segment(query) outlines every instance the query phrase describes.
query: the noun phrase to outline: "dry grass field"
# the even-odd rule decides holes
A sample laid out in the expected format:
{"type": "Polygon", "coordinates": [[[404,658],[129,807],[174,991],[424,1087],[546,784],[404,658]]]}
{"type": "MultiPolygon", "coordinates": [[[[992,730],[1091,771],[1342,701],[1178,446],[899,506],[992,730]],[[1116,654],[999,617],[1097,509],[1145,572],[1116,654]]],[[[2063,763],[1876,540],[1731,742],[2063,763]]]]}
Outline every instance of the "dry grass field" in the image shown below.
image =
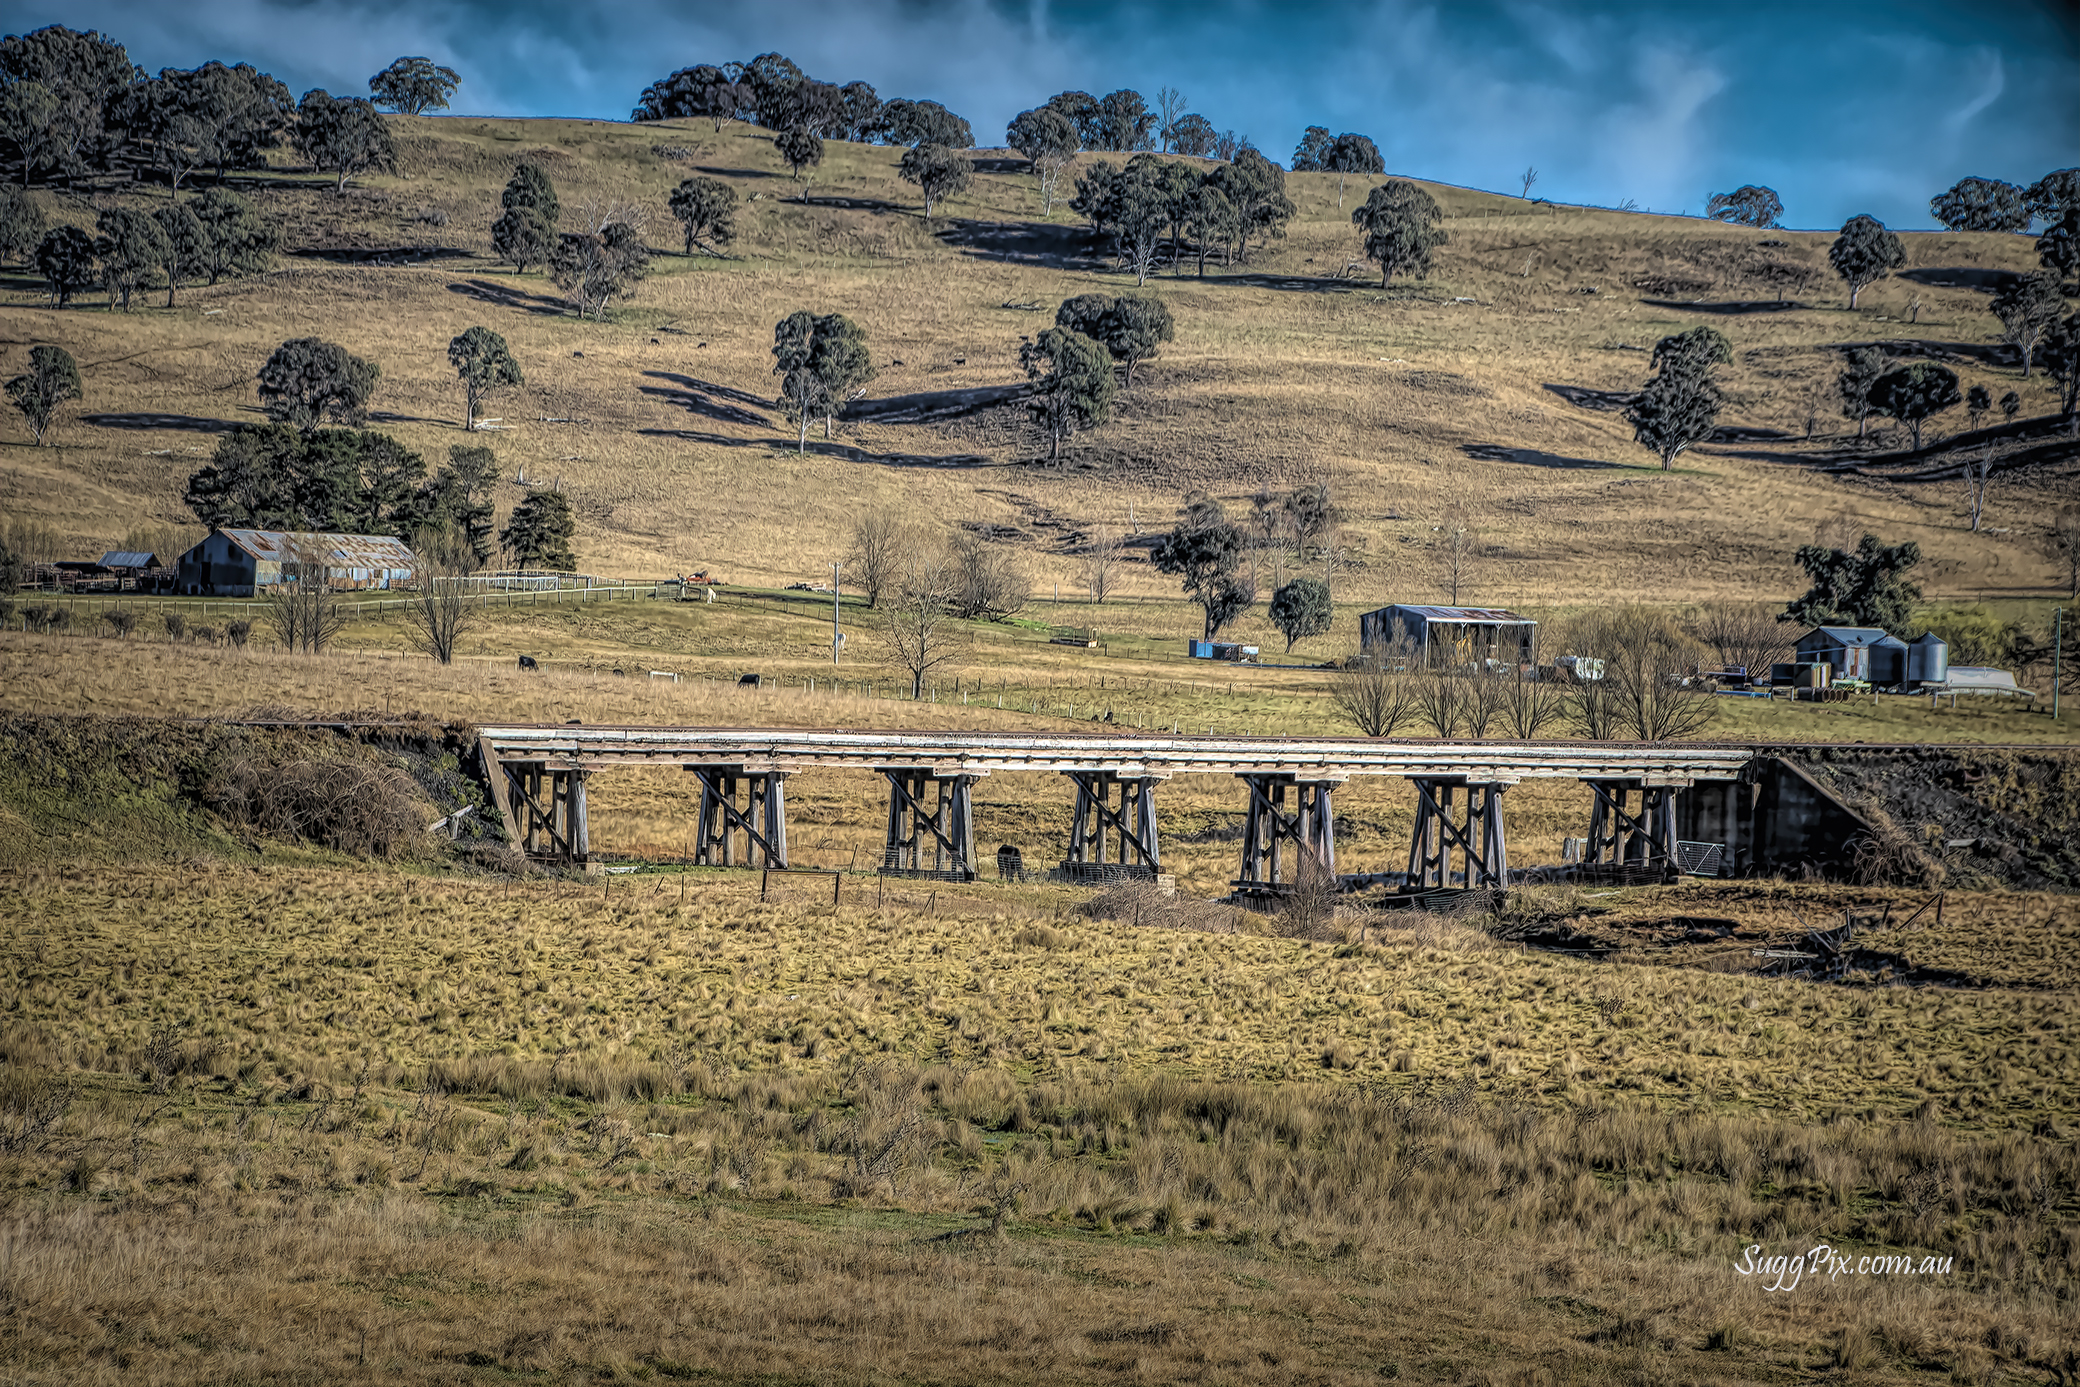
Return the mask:
{"type": "MultiPolygon", "coordinates": [[[[26,279],[5,283],[13,342],[56,341],[84,363],[89,397],[43,451],[11,440],[0,466],[0,508],[56,527],[78,553],[98,552],[136,528],[186,522],[177,497],[219,429],[254,417],[253,372],[285,337],[319,333],[383,365],[375,422],[436,459],[462,435],[446,340],[476,322],[511,339],[529,385],[491,410],[513,427],[493,438],[511,477],[561,482],[581,513],[580,560],[596,572],[653,574],[713,565],[734,580],[774,584],[828,573],[852,516],[873,506],[1008,528],[1029,551],[1042,593],[1082,591],[1074,547],[1091,526],[1159,530],[1193,489],[1239,504],[1258,487],[1330,481],[1345,512],[1339,597],[1355,606],[1439,596],[1426,551],[1433,527],[1454,507],[1479,527],[1485,548],[1472,598],[1542,607],[1617,599],[1779,601],[1797,588],[1790,553],[1826,525],[1861,524],[1923,544],[1932,599],[2029,601],[2057,595],[2042,541],[2047,502],[2071,495],[2069,467],[2002,481],[1980,534],[1962,519],[1963,486],[1819,473],[1795,460],[1798,446],[1701,448],[1666,475],[1630,439],[1619,415],[1575,407],[1548,386],[1636,389],[1657,337],[1706,322],[1728,332],[1737,350],[1726,423],[1793,434],[1843,432],[1825,396],[1843,342],[1906,337],[1982,349],[1998,332],[1982,291],[1896,277],[1873,287],[1850,314],[1826,275],[1781,312],[1751,273],[1764,253],[1824,267],[1825,234],[1758,232],[1695,220],[1557,207],[1440,186],[1451,238],[1434,278],[1382,291],[1349,263],[1358,244],[1327,175],[1293,175],[1296,221],[1245,265],[1149,281],[1177,315],[1178,337],[1124,396],[1115,423],[1076,441],[1063,471],[1033,465],[1040,444],[1009,409],[940,426],[855,424],[800,457],[772,405],[771,324],[795,308],[845,312],[867,328],[880,369],[876,398],[1016,381],[1018,339],[1048,319],[1016,308],[1122,283],[1066,208],[1044,223],[1017,160],[985,156],[974,187],[927,230],[887,150],[833,143],[804,204],[758,131],[456,118],[407,121],[401,169],[341,197],[288,172],[262,181],[293,249],[276,272],[121,313],[43,307],[26,279]],[[749,201],[733,260],[660,255],[642,291],[601,325],[558,311],[553,285],[492,263],[487,235],[500,184],[521,155],[542,161],[571,207],[612,199],[644,208],[653,246],[677,245],[663,195],[696,170],[727,177],[749,201]],[[1655,277],[1675,299],[1634,287],[1655,277]]],[[[2029,244],[2018,236],[1909,234],[1909,270],[2026,268],[2029,244]]],[[[1169,597],[1171,582],[1135,564],[1125,594],[1169,597]]],[[[2004,394],[2020,372],[1979,363],[1961,373],[2004,394]]],[[[2022,388],[2027,413],[2051,408],[2035,380],[2022,388]]],[[[60,219],[92,217],[76,200],[50,208],[60,219]]]]}

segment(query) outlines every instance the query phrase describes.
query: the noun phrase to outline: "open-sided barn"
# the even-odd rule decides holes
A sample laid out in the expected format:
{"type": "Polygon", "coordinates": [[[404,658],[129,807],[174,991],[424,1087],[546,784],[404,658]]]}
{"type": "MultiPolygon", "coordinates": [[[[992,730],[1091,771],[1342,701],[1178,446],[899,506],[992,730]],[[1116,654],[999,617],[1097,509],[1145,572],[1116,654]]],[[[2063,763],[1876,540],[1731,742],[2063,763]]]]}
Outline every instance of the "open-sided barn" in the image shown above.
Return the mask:
{"type": "Polygon", "coordinates": [[[393,537],[230,528],[218,528],[180,557],[176,590],[186,595],[251,596],[301,572],[321,569],[332,586],[344,588],[386,588],[410,578],[416,562],[410,548],[393,537]]]}

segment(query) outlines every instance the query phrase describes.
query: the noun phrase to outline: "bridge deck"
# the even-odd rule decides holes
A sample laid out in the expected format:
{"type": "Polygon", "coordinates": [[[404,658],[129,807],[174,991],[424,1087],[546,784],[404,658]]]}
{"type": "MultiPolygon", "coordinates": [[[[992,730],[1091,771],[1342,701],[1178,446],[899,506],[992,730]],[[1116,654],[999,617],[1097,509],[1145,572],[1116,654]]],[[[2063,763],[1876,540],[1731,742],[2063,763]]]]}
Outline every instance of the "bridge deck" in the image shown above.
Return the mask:
{"type": "Polygon", "coordinates": [[[996,771],[1102,772],[1122,778],[1197,773],[1314,777],[1385,776],[1507,781],[1538,778],[1590,779],[1734,780],[1761,749],[1745,745],[1690,743],[1652,744],[1339,738],[1214,737],[1003,733],[956,731],[889,732],[865,730],[543,725],[481,727],[483,741],[500,762],[539,762],[585,770],[630,765],[740,766],[784,773],[819,768],[928,767],[941,775],[978,775],[996,771]]]}

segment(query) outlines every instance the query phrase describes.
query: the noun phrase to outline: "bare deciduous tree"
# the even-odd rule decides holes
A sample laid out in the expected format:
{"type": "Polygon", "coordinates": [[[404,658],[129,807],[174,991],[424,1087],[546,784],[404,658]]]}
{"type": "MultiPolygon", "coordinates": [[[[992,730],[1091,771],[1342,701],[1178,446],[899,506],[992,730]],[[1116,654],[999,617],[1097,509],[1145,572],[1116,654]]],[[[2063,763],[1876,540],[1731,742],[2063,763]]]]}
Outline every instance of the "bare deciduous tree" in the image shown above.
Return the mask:
{"type": "Polygon", "coordinates": [[[1356,660],[1339,671],[1331,681],[1330,694],[1333,707],[1366,736],[1390,736],[1397,726],[1413,720],[1416,711],[1417,657],[1415,643],[1399,628],[1392,640],[1372,644],[1356,660]]]}
{"type": "Polygon", "coordinates": [[[1472,690],[1471,680],[1458,671],[1429,668],[1412,676],[1415,687],[1413,697],[1418,721],[1429,728],[1436,737],[1445,738],[1455,735],[1466,720],[1472,690]]]}
{"type": "Polygon", "coordinates": [[[1092,530],[1085,546],[1084,567],[1089,601],[1101,606],[1115,590],[1119,576],[1122,548],[1118,535],[1109,526],[1099,525],[1092,530]]]}
{"type": "Polygon", "coordinates": [[[422,531],[415,540],[413,577],[415,592],[406,614],[414,644],[441,664],[452,663],[458,641],[481,611],[481,597],[472,592],[469,577],[478,565],[467,535],[453,528],[422,531]]]}
{"type": "Polygon", "coordinates": [[[285,650],[321,653],[346,625],[349,616],[333,584],[328,556],[308,543],[293,540],[283,551],[280,580],[264,590],[263,618],[285,650]]]}
{"type": "Polygon", "coordinates": [[[1456,506],[1447,516],[1431,541],[1430,554],[1435,581],[1450,605],[1461,605],[1463,593],[1475,583],[1480,568],[1482,547],[1480,533],[1469,513],[1456,506]]]}
{"type": "Polygon", "coordinates": [[[1637,607],[1604,611],[1587,619],[1575,630],[1578,647],[1604,660],[1604,678],[1596,683],[1609,706],[1610,730],[1645,743],[1687,738],[1711,722],[1720,708],[1714,694],[1695,674],[1703,648],[1661,612],[1637,607]]]}
{"type": "Polygon", "coordinates": [[[1751,681],[1767,675],[1772,664],[1790,659],[1798,627],[1777,619],[1773,608],[1719,602],[1704,607],[1687,625],[1688,633],[1712,651],[1723,668],[1743,668],[1751,681]]]}
{"type": "Polygon", "coordinates": [[[900,569],[905,553],[915,542],[913,528],[902,514],[890,507],[861,513],[853,519],[850,547],[843,562],[855,588],[865,593],[869,607],[877,607],[900,569]]]}
{"type": "Polygon", "coordinates": [[[965,619],[1001,620],[1023,610],[1032,597],[1032,579],[1021,554],[994,538],[994,527],[987,522],[978,522],[953,534],[948,544],[948,554],[954,565],[957,585],[952,601],[957,615],[965,619]]]}
{"type": "Polygon", "coordinates": [[[907,549],[890,585],[890,601],[883,611],[881,633],[888,663],[911,677],[913,699],[922,695],[925,678],[937,669],[962,662],[971,644],[955,613],[954,603],[960,587],[960,573],[954,559],[938,546],[907,549]]]}
{"type": "Polygon", "coordinates": [[[1567,713],[1568,687],[1539,666],[1539,645],[1534,643],[1529,657],[1498,674],[1500,705],[1498,717],[1501,729],[1518,738],[1532,739],[1548,728],[1559,726],[1567,713]]]}

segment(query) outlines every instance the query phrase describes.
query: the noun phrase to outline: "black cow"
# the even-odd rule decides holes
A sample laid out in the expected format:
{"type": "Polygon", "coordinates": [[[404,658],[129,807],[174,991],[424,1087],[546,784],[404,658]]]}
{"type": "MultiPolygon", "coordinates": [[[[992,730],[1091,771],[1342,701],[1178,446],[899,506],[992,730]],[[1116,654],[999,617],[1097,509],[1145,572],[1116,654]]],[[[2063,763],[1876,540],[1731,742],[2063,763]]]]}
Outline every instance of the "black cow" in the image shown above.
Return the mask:
{"type": "Polygon", "coordinates": [[[539,670],[539,663],[534,657],[522,654],[518,658],[518,668],[524,671],[534,671],[539,670]]]}
{"type": "Polygon", "coordinates": [[[742,687],[758,688],[762,687],[762,675],[754,673],[741,675],[737,686],[742,687]]]}
{"type": "Polygon", "coordinates": [[[1022,854],[1017,847],[1009,845],[1001,845],[997,854],[997,861],[1000,879],[1007,881],[1017,881],[1023,878],[1022,854]]]}

